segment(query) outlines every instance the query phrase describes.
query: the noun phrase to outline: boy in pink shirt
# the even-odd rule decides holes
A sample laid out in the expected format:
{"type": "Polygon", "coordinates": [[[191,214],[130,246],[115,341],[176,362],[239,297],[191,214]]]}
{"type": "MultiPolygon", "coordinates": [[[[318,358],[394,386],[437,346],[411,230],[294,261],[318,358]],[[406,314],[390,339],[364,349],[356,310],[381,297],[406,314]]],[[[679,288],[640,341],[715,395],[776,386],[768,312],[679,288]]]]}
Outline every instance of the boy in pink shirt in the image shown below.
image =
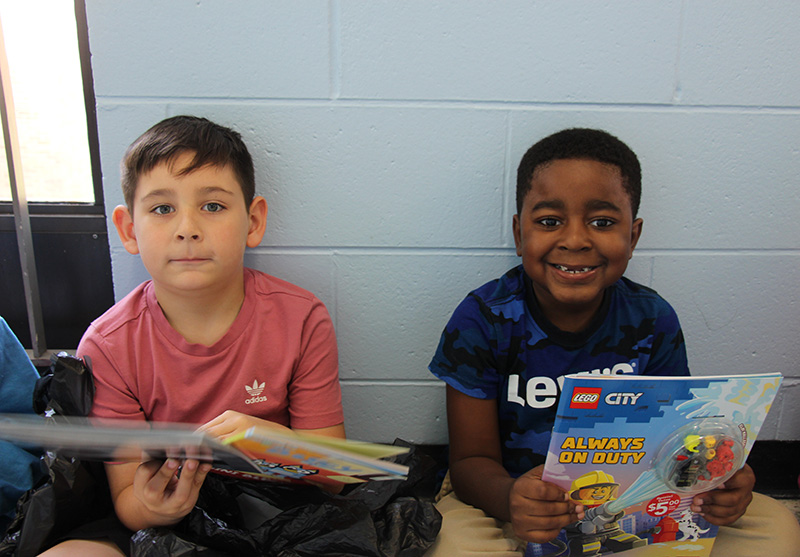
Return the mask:
{"type": "MultiPolygon", "coordinates": [[[[256,425],[291,429],[340,438],[345,438],[335,335],[327,309],[314,295],[294,285],[243,266],[244,248],[258,246],[265,231],[267,207],[264,197],[256,196],[252,158],[238,133],[201,118],[179,115],[156,124],[131,145],[123,160],[122,186],[127,206],[116,206],[112,219],[126,251],[139,255],[151,277],[91,324],[80,343],[77,355],[91,358],[96,387],[92,417],[194,423],[221,439],[256,425]]],[[[210,465],[193,460],[172,460],[105,465],[117,517],[130,530],[177,524],[194,506],[210,465]]],[[[118,555],[129,550],[114,530],[84,539],[71,539],[51,549],[47,554],[118,555]]]]}

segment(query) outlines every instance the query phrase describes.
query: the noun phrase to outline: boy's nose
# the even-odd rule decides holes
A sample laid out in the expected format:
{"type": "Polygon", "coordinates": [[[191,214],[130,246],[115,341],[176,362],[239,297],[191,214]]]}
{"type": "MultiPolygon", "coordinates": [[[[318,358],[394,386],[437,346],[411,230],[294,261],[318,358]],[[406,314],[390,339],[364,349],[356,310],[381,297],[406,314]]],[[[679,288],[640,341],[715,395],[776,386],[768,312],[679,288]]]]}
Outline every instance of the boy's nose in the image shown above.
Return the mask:
{"type": "Polygon", "coordinates": [[[190,215],[184,215],[178,223],[178,226],[176,230],[176,237],[180,240],[199,240],[201,237],[201,231],[194,218],[190,215]]]}
{"type": "Polygon", "coordinates": [[[561,249],[576,251],[581,251],[591,249],[591,243],[590,236],[583,223],[574,223],[564,227],[564,233],[561,240],[561,249]]]}

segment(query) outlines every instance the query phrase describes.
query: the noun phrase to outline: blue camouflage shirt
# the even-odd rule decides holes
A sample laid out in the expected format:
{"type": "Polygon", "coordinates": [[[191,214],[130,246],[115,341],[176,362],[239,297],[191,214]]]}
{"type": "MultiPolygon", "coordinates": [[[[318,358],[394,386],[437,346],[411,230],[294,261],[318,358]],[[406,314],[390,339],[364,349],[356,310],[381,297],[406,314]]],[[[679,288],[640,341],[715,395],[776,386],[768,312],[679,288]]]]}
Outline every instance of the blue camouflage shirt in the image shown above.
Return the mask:
{"type": "Polygon", "coordinates": [[[464,394],[481,399],[497,399],[503,464],[512,476],[517,476],[544,462],[554,421],[563,375],[584,372],[604,374],[689,375],[683,334],[676,314],[670,305],[653,290],[623,277],[607,290],[600,310],[588,328],[580,333],[568,333],[555,328],[540,312],[529,280],[521,265],[470,293],[458,306],[445,328],[429,368],[434,375],[464,394]]]}

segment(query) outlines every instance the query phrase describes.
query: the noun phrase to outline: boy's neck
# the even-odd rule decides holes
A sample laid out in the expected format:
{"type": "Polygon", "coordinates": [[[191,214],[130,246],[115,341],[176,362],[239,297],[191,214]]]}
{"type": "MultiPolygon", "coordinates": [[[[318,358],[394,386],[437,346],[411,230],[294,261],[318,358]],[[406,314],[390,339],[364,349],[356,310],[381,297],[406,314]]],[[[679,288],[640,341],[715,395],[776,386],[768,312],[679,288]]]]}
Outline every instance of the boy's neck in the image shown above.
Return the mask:
{"type": "Polygon", "coordinates": [[[536,321],[550,334],[560,335],[565,343],[569,339],[582,342],[581,338],[595,331],[607,314],[609,302],[609,289],[604,290],[603,297],[596,306],[584,307],[577,311],[570,311],[564,308],[555,315],[548,315],[538,300],[530,278],[525,276],[527,303],[536,321]]]}
{"type": "Polygon", "coordinates": [[[596,307],[586,308],[582,308],[579,310],[571,311],[568,309],[563,309],[555,315],[546,315],[546,318],[556,327],[562,331],[570,333],[580,333],[586,330],[592,323],[598,313],[601,304],[597,304],[596,307]]]}
{"type": "Polygon", "coordinates": [[[199,292],[177,292],[161,289],[155,284],[155,293],[158,303],[168,322],[187,342],[209,346],[214,344],[226,334],[238,315],[244,300],[244,276],[239,280],[218,289],[199,292]]]}

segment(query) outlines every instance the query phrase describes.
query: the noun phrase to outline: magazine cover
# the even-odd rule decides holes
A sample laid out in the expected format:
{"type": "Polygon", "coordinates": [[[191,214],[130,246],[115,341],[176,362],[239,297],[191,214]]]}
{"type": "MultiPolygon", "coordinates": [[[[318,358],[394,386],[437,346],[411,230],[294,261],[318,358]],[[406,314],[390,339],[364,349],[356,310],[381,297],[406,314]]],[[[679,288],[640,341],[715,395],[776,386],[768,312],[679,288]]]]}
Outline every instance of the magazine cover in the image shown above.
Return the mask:
{"type": "Polygon", "coordinates": [[[401,480],[406,478],[409,467],[381,459],[409,452],[407,447],[386,445],[300,434],[288,431],[254,427],[243,433],[221,441],[196,430],[196,425],[82,418],[43,418],[39,416],[0,414],[0,438],[19,445],[61,452],[65,456],[104,461],[134,461],[173,458],[191,458],[212,463],[214,472],[250,480],[335,485],[380,480],[401,480]]]}
{"type": "Polygon", "coordinates": [[[586,507],[586,518],[564,529],[556,540],[548,544],[529,544],[526,555],[583,556],[623,553],[651,557],[708,556],[718,529],[689,509],[693,495],[716,488],[743,466],[779,388],[781,377],[778,373],[756,375],[689,377],[566,375],[542,478],[565,489],[573,501],[586,507]]]}
{"type": "MultiPolygon", "coordinates": [[[[286,435],[266,429],[252,428],[245,432],[226,439],[225,443],[240,451],[259,467],[260,472],[255,477],[261,476],[276,481],[291,482],[309,482],[333,485],[374,481],[406,479],[409,467],[380,459],[408,452],[408,448],[390,445],[382,445],[353,441],[304,435],[286,435]]],[[[251,472],[219,469],[218,472],[239,477],[251,477],[251,472]]]]}

